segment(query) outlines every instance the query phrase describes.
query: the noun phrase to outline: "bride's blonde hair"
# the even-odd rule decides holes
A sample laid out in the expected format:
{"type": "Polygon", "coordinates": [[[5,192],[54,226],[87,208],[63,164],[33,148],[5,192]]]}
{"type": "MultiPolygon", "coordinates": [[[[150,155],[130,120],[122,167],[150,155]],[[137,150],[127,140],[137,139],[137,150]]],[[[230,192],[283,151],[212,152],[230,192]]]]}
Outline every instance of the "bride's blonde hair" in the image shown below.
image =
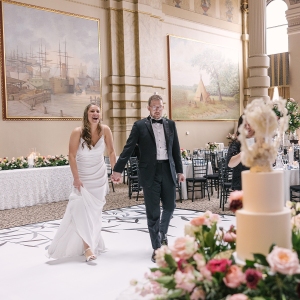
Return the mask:
{"type": "MultiPolygon", "coordinates": [[[[84,111],[82,123],[82,129],[81,136],[83,140],[84,140],[82,144],[82,148],[84,148],[84,144],[86,144],[89,149],[91,149],[92,141],[91,130],[90,123],[88,119],[88,112],[91,106],[94,105],[100,108],[98,105],[91,103],[87,105],[84,111]]],[[[100,122],[97,125],[97,132],[100,137],[101,130],[102,130],[100,122]]]]}

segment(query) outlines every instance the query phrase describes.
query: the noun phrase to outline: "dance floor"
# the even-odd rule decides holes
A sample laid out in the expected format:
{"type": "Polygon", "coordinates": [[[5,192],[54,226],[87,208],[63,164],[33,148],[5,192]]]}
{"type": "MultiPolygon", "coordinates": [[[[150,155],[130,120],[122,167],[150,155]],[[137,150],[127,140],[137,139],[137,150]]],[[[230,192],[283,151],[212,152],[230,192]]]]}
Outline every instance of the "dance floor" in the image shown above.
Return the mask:
{"type": "MultiPolygon", "coordinates": [[[[152,249],[148,232],[144,205],[139,205],[126,208],[103,212],[103,237],[108,251],[103,253],[93,262],[86,263],[83,256],[59,260],[54,260],[46,258],[46,251],[59,225],[60,220],[52,221],[0,230],[0,299],[11,300],[65,300],[69,299],[76,300],[115,300],[122,292],[128,288],[131,279],[142,279],[145,272],[156,265],[150,261],[152,249]]],[[[171,221],[168,236],[170,246],[177,237],[183,236],[184,224],[189,220],[203,213],[190,210],[176,209],[171,221]]],[[[223,215],[220,225],[226,229],[236,222],[234,216],[223,215]]]]}

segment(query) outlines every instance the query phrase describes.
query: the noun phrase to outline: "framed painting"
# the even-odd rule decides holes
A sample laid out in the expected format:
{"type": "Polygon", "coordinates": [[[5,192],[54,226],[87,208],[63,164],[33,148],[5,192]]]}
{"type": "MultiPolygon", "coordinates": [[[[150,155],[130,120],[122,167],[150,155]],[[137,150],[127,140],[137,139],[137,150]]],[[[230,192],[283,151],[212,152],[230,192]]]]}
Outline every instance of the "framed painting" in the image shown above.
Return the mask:
{"type": "Polygon", "coordinates": [[[99,20],[82,16],[20,3],[13,1],[1,0],[1,33],[0,40],[1,52],[0,57],[3,115],[3,120],[81,120],[85,106],[92,103],[102,106],[101,99],[101,80],[99,20]]]}
{"type": "Polygon", "coordinates": [[[169,84],[169,110],[170,117],[174,120],[192,121],[207,120],[235,120],[239,118],[241,106],[240,103],[240,92],[239,69],[238,59],[239,55],[237,49],[227,48],[194,40],[168,35],[168,42],[169,84]]]}

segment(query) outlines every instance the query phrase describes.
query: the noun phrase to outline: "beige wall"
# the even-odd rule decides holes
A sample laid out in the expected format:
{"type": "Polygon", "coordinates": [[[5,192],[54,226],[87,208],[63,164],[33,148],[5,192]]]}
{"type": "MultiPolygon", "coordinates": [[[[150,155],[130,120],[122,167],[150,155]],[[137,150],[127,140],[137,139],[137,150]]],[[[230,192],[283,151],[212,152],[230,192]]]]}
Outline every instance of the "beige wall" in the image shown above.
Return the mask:
{"type": "MultiPolygon", "coordinates": [[[[133,99],[133,105],[129,102],[120,107],[119,111],[112,109],[112,99],[116,94],[112,93],[111,76],[115,75],[110,59],[113,55],[112,44],[109,34],[110,26],[109,14],[106,6],[111,5],[122,9],[121,2],[89,0],[76,1],[58,0],[27,0],[21,2],[100,19],[102,91],[103,99],[103,122],[109,125],[113,128],[117,154],[119,154],[130,131],[131,126],[134,121],[147,115],[145,100],[156,88],[137,88],[142,95],[148,95],[141,97],[143,102],[137,103],[138,99],[133,99]],[[122,115],[122,107],[126,107],[126,116],[130,117],[124,125],[121,121],[115,122],[118,118],[117,114],[122,115]],[[115,124],[119,124],[121,130],[117,130],[115,124]]],[[[151,29],[152,38],[161,42],[158,51],[158,56],[162,53],[161,74],[155,74],[156,67],[153,72],[155,78],[159,80],[160,89],[164,95],[166,106],[166,110],[168,114],[168,91],[167,86],[168,72],[167,49],[167,35],[171,34],[186,38],[190,38],[222,46],[228,45],[239,48],[242,55],[240,37],[241,33],[241,27],[235,15],[235,23],[201,15],[194,12],[180,9],[153,1],[147,1],[153,3],[147,9],[147,4],[140,9],[148,10],[151,16],[151,9],[155,10],[155,13],[160,15],[160,19],[151,29]]],[[[6,156],[10,157],[15,156],[28,155],[30,149],[34,147],[43,155],[67,154],[69,137],[73,128],[80,125],[80,121],[4,121],[0,118],[0,157],[6,156]]],[[[227,143],[226,138],[227,132],[234,132],[235,121],[215,121],[213,122],[177,122],[177,126],[181,147],[191,149],[202,147],[209,141],[222,142],[227,143]]],[[[143,57],[139,60],[141,64],[139,72],[145,70],[147,75],[147,63],[143,65],[143,57]]],[[[137,8],[129,1],[123,5],[128,8],[128,12],[137,8]]],[[[139,47],[139,55],[147,55],[147,49],[139,47]]],[[[242,56],[240,54],[240,81],[242,84],[242,56]]],[[[132,51],[127,49],[128,53],[123,54],[132,57],[132,51]]],[[[142,39],[147,40],[147,36],[140,36],[136,42],[142,39]]],[[[124,65],[126,74],[128,59],[124,65]]],[[[136,90],[132,87],[131,95],[136,90]]],[[[221,5],[218,0],[216,8],[221,5]]],[[[142,22],[142,17],[137,21],[142,22]]],[[[143,13],[143,17],[148,15],[143,13]]],[[[117,100],[121,102],[122,98],[117,100]]],[[[142,74],[139,76],[147,76],[142,74]]]]}

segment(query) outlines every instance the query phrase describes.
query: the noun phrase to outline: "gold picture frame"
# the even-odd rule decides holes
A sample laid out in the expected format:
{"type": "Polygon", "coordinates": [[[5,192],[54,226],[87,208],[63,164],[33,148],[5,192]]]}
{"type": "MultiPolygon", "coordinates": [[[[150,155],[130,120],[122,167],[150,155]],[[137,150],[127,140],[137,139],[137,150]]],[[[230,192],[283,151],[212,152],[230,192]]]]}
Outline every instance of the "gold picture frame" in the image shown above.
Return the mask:
{"type": "Polygon", "coordinates": [[[2,97],[2,116],[4,120],[81,120],[84,108],[91,102],[102,107],[101,87],[100,36],[100,20],[84,16],[17,2],[8,0],[2,0],[0,4],[1,23],[0,42],[1,53],[0,58],[2,97]]]}
{"type": "Polygon", "coordinates": [[[169,112],[170,118],[176,121],[207,121],[236,120],[239,118],[241,110],[240,87],[239,60],[238,49],[228,48],[191,39],[184,38],[173,35],[167,35],[168,48],[169,94],[169,112]]]}

